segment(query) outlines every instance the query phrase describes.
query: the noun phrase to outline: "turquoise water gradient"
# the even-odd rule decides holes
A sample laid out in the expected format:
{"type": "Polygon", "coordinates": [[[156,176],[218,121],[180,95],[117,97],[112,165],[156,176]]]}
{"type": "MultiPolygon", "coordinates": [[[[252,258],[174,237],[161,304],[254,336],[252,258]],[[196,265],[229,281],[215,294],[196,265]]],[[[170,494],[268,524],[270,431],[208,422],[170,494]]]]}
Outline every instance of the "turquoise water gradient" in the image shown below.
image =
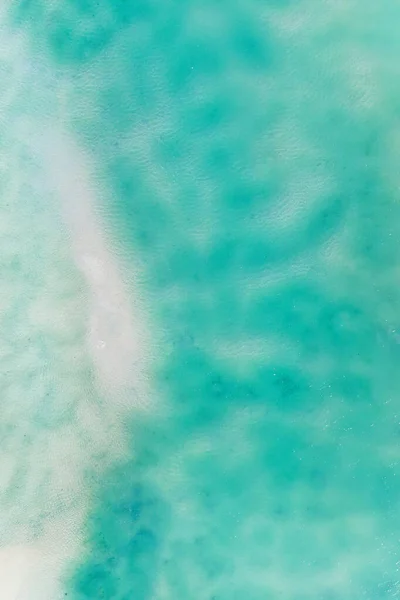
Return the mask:
{"type": "Polygon", "coordinates": [[[99,202],[117,250],[141,264],[140,286],[151,321],[163,342],[155,344],[150,389],[158,407],[150,414],[130,414],[131,459],[106,466],[100,478],[89,479],[91,502],[84,528],[85,550],[66,576],[65,593],[69,600],[374,600],[397,598],[400,593],[398,566],[400,558],[400,268],[399,7],[395,1],[235,0],[178,2],[173,0],[65,0],[61,2],[27,0],[14,3],[9,15],[12,29],[27,34],[31,55],[46,62],[63,95],[63,123],[94,159],[99,202]]]}

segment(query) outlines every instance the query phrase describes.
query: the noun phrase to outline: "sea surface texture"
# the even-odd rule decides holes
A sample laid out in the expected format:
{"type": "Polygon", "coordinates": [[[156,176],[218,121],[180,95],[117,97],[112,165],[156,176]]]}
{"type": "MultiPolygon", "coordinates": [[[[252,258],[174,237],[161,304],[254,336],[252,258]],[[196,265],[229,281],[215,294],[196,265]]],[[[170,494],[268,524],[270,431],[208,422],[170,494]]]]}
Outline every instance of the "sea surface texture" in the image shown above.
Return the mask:
{"type": "Polygon", "coordinates": [[[393,0],[3,0],[0,10],[0,600],[394,600],[400,596],[400,4],[393,0]]]}

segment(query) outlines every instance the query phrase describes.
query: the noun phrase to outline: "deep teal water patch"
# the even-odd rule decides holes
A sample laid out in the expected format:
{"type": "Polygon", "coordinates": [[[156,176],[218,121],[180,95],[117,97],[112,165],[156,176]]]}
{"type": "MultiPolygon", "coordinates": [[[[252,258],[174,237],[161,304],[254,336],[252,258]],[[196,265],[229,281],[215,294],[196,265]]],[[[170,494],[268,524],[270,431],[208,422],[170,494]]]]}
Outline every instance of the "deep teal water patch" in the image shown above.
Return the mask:
{"type": "Polygon", "coordinates": [[[67,595],[78,598],[128,598],[133,594],[141,598],[150,598],[155,584],[153,573],[157,571],[160,560],[160,549],[168,524],[168,512],[163,501],[152,487],[138,478],[140,460],[134,465],[121,465],[105,479],[105,485],[97,486],[98,496],[94,503],[94,509],[87,525],[87,557],[85,562],[77,568],[69,585],[67,595]]]}
{"type": "MultiPolygon", "coordinates": [[[[355,18],[366,5],[356,1],[346,16],[328,2],[322,16],[315,2],[303,2],[300,16],[292,2],[209,5],[193,0],[189,3],[123,5],[103,3],[94,13],[67,2],[64,20],[73,30],[65,47],[54,44],[51,30],[40,33],[55,65],[75,69],[70,95],[71,128],[95,159],[104,211],[115,231],[115,241],[144,265],[149,310],[167,340],[156,360],[153,390],[164,410],[145,419],[131,416],[132,462],[105,473],[87,524],[87,555],[71,581],[69,598],[209,600],[270,598],[342,600],[392,598],[397,593],[399,516],[398,442],[400,297],[398,287],[400,207],[396,190],[397,172],[387,167],[391,153],[399,152],[391,141],[397,95],[381,81],[377,98],[357,105],[358,55],[375,71],[374,61],[385,71],[387,56],[378,32],[369,55],[371,11],[360,24],[355,18]],[[85,56],[94,84],[88,91],[82,51],[92,38],[74,26],[72,14],[88,21],[95,38],[108,22],[105,44],[85,56]]],[[[390,34],[389,11],[382,7],[380,26],[390,34]]]]}
{"type": "Polygon", "coordinates": [[[51,57],[58,65],[65,66],[69,65],[77,68],[95,58],[112,43],[114,36],[119,35],[122,29],[133,22],[137,23],[144,19],[148,19],[151,14],[151,3],[144,1],[99,2],[76,0],[70,0],[65,4],[57,2],[51,3],[40,0],[23,0],[13,4],[10,16],[11,23],[15,26],[27,28],[41,49],[48,52],[51,57]]]}

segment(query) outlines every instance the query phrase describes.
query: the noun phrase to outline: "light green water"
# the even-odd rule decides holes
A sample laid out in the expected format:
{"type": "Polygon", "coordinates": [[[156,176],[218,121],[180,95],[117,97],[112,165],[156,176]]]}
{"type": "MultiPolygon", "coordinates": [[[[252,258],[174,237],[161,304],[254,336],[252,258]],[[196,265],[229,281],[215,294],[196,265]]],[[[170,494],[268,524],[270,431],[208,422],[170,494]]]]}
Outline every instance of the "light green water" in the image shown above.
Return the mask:
{"type": "MultiPolygon", "coordinates": [[[[63,129],[91,162],[90,189],[108,236],[110,253],[120,261],[132,300],[140,296],[149,339],[139,345],[135,356],[146,356],[146,386],[135,384],[136,360],[123,371],[123,399],[129,410],[114,405],[115,390],[98,388],[91,353],[83,349],[88,319],[87,284],[74,265],[67,232],[58,221],[57,196],[46,188],[48,165],[37,167],[41,212],[26,185],[9,205],[10,193],[3,193],[0,241],[5,249],[7,234],[18,241],[11,252],[2,251],[2,291],[17,287],[0,329],[15,369],[0,355],[0,372],[11,387],[2,418],[3,440],[10,439],[11,474],[1,498],[7,540],[40,538],[39,523],[52,534],[52,517],[74,514],[74,528],[56,533],[68,548],[76,536],[81,543],[73,558],[63,556],[60,580],[67,600],[379,600],[399,597],[400,481],[399,464],[400,362],[400,237],[399,37],[400,8],[394,1],[340,0],[182,2],[69,0],[62,3],[30,0],[13,3],[6,18],[8,36],[21,36],[28,66],[13,74],[18,92],[3,109],[3,131],[18,156],[25,157],[11,133],[21,129],[18,140],[28,135],[20,125],[22,116],[34,127],[27,147],[34,148],[38,128],[63,129]],[[52,392],[33,384],[17,336],[35,357],[39,380],[46,363],[52,392]],[[24,321],[33,296],[45,304],[36,339],[31,341],[31,324],[24,321]],[[52,436],[63,442],[51,462],[39,443],[55,448],[52,436]],[[62,475],[71,461],[71,447],[76,450],[68,493],[62,475]],[[25,427],[28,413],[30,449],[27,454],[25,427]],[[39,251],[27,244],[40,239],[39,251]]],[[[80,156],[61,181],[73,206],[80,205],[82,187],[70,187],[80,156]]],[[[7,157],[10,185],[15,186],[22,168],[7,157]]],[[[125,362],[123,346],[117,345],[106,361],[125,362]]],[[[78,239],[91,241],[83,221],[78,239]]],[[[3,64],[18,63],[19,50],[3,64]]]]}

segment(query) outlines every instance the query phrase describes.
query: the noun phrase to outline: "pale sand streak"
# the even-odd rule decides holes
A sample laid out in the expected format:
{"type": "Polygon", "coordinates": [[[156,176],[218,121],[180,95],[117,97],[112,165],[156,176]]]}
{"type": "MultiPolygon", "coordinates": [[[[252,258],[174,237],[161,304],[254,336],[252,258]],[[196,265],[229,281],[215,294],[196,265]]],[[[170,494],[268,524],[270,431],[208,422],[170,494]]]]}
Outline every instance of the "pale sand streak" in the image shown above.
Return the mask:
{"type": "Polygon", "coordinates": [[[90,295],[90,321],[88,329],[88,344],[100,385],[113,394],[125,387],[134,385],[137,379],[146,346],[143,326],[137,317],[134,322],[132,315],[132,305],[125,290],[120,271],[109,249],[94,209],[93,192],[86,169],[85,156],[66,134],[56,133],[52,130],[42,136],[40,145],[42,150],[47,172],[58,197],[61,201],[63,214],[71,236],[71,243],[76,263],[84,275],[90,295]]]}

